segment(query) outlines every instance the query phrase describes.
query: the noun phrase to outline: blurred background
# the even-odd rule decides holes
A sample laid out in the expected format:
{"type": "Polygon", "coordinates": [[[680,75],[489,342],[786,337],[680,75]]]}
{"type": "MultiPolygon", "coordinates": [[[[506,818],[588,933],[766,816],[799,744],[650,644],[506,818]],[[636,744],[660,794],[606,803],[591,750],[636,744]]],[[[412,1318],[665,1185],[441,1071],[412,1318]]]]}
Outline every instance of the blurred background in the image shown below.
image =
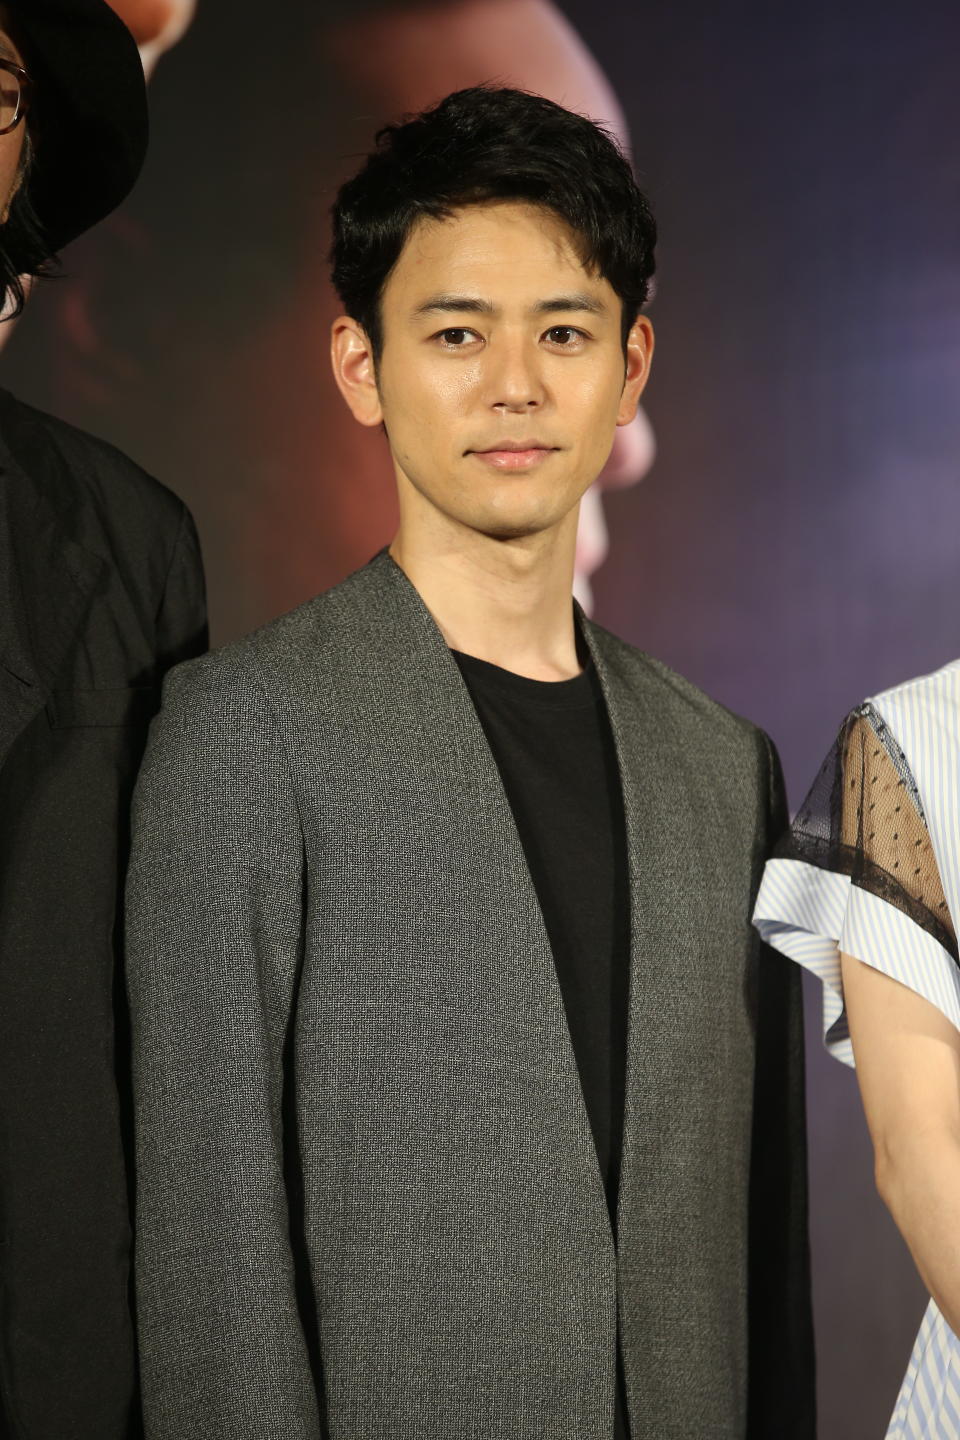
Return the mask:
{"type": "MultiPolygon", "coordinates": [[[[598,619],[765,727],[780,747],[795,808],[847,710],[865,696],[960,654],[960,8],[927,0],[815,0],[773,7],[761,0],[654,0],[628,7],[611,0],[473,0],[420,4],[293,0],[268,8],[249,0],[111,0],[137,34],[151,78],[155,138],[145,178],[124,210],[66,254],[63,278],[37,286],[24,318],[5,332],[0,381],[24,398],[112,440],[184,497],[198,518],[207,560],[214,641],[232,638],[343,578],[390,538],[395,516],[385,442],[349,421],[327,371],[328,326],[336,307],[326,278],[327,212],[338,182],[356,166],[378,124],[468,84],[494,80],[538,91],[608,123],[629,145],[662,227],[654,318],[658,351],[643,418],[623,436],[583,515],[579,586],[598,619]]],[[[853,1077],[821,1052],[818,996],[807,994],[812,1211],[821,1437],[870,1440],[883,1434],[925,1301],[905,1250],[873,1190],[870,1152],[853,1077]]]]}

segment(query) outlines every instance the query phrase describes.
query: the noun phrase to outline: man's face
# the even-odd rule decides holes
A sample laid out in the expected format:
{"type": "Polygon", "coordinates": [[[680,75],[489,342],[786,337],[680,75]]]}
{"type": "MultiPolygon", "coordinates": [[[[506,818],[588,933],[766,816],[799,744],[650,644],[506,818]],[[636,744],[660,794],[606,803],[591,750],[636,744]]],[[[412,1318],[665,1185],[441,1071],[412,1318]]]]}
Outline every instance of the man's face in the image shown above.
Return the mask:
{"type": "Polygon", "coordinates": [[[625,365],[621,336],[621,302],[608,281],[585,270],[569,228],[550,212],[522,203],[494,203],[465,207],[446,221],[418,223],[386,283],[382,299],[383,348],[377,374],[378,411],[359,418],[385,425],[400,485],[410,484],[435,512],[476,532],[505,540],[550,530],[567,518],[605,465],[617,426],[630,423],[645,379],[653,336],[645,319],[635,328],[625,365]]]}
{"type": "MultiPolygon", "coordinates": [[[[0,221],[5,221],[20,182],[21,174],[21,163],[26,134],[25,124],[21,122],[14,130],[0,136],[0,221]]],[[[0,57],[23,66],[23,57],[6,29],[6,10],[0,4],[0,57]]],[[[12,77],[0,70],[0,85],[6,91],[12,83],[12,77]]]]}

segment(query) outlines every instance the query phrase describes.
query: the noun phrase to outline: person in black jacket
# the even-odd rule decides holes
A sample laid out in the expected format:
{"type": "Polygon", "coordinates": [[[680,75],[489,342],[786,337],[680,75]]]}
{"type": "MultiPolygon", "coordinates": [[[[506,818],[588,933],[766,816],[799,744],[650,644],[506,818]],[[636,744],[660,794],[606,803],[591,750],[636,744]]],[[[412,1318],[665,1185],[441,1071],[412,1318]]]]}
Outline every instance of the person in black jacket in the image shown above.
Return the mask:
{"type": "MultiPolygon", "coordinates": [[[[0,1436],[16,1440],[124,1440],[141,1433],[130,1290],[130,1119],[127,1026],[117,950],[129,800],[163,674],[170,665],[206,649],[204,588],[196,532],[186,507],[119,452],[0,391],[0,1436]]],[[[0,284],[8,316],[23,306],[24,276],[41,275],[64,244],[111,211],[131,189],[144,157],[147,128],[143,74],[135,43],[104,0],[10,0],[0,8],[0,284]]]]}

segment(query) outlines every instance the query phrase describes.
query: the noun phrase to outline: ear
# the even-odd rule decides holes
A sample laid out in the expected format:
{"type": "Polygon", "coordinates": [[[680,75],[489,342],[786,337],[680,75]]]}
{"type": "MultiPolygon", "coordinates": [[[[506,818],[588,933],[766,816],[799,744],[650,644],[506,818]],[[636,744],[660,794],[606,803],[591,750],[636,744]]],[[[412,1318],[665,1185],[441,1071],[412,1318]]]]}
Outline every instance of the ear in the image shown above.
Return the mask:
{"type": "Polygon", "coordinates": [[[335,380],[354,418],[364,426],[373,427],[382,423],[383,417],[376,380],[374,358],[370,342],[362,326],[348,316],[342,316],[333,322],[331,333],[331,361],[335,380]]]}
{"type": "Polygon", "coordinates": [[[626,373],[616,422],[619,427],[630,424],[636,416],[638,403],[647,381],[654,350],[654,334],[652,324],[646,316],[639,316],[630,330],[626,346],[626,373]]]}

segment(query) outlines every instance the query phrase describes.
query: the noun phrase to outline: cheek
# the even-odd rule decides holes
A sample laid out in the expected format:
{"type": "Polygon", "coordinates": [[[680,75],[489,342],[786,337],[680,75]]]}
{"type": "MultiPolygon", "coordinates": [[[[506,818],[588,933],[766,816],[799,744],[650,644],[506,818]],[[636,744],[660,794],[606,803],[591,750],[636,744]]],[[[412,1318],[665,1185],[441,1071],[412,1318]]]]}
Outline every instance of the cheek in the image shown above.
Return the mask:
{"type": "Polygon", "coordinates": [[[181,23],[192,6],[192,0],[108,0],[112,7],[124,21],[140,45],[152,43],[162,36],[170,27],[181,23]]]}
{"type": "Polygon", "coordinates": [[[576,426],[582,435],[597,446],[609,444],[615,429],[622,391],[622,372],[606,366],[594,372],[581,371],[578,375],[573,375],[558,408],[576,420],[576,426]]]}
{"type": "Polygon", "coordinates": [[[482,371],[479,361],[475,364],[463,358],[435,360],[430,356],[420,365],[411,365],[407,372],[411,389],[411,400],[421,408],[425,402],[440,415],[451,417],[462,413],[475,403],[478,393],[482,388],[482,371]]]}
{"type": "Polygon", "coordinates": [[[381,369],[380,391],[388,428],[392,415],[395,429],[402,427],[409,435],[411,443],[421,450],[441,449],[458,440],[463,419],[470,416],[476,404],[478,377],[475,367],[462,362],[443,364],[417,363],[416,357],[405,359],[398,356],[381,369]]]}
{"type": "Polygon", "coordinates": [[[23,140],[23,127],[19,126],[17,130],[6,136],[0,137],[0,208],[5,210],[9,204],[19,171],[23,140]]]}

